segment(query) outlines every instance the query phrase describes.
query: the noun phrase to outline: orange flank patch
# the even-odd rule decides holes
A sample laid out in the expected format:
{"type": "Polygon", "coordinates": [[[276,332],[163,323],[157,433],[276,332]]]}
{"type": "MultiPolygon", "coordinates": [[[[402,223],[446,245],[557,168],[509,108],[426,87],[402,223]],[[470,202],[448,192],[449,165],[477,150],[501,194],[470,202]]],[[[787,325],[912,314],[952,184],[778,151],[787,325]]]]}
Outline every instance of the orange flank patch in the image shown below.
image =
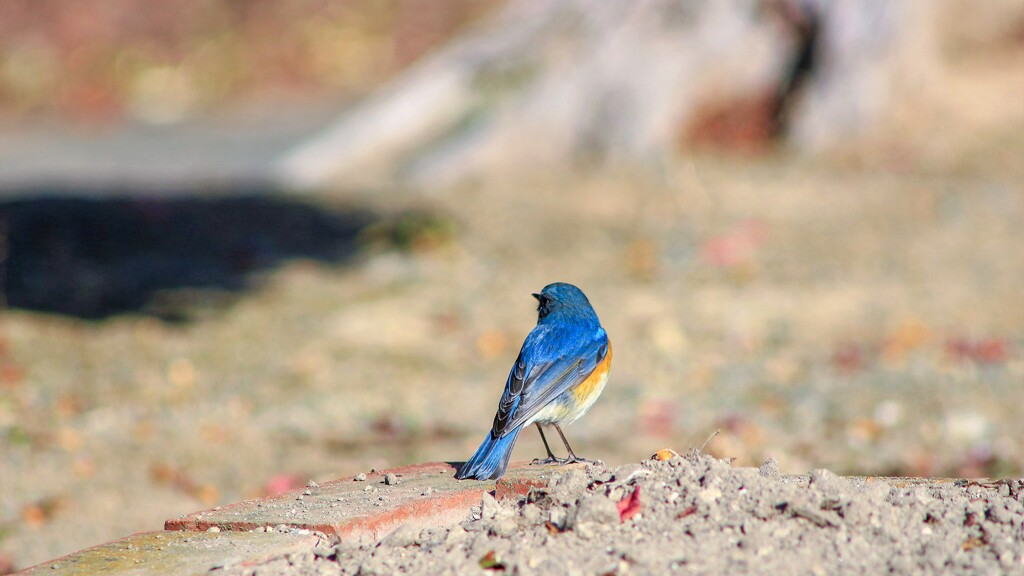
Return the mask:
{"type": "Polygon", "coordinates": [[[573,390],[573,394],[576,402],[582,404],[590,400],[593,394],[600,392],[607,379],[612,358],[612,347],[609,339],[607,353],[604,359],[594,370],[590,375],[573,390]]]}

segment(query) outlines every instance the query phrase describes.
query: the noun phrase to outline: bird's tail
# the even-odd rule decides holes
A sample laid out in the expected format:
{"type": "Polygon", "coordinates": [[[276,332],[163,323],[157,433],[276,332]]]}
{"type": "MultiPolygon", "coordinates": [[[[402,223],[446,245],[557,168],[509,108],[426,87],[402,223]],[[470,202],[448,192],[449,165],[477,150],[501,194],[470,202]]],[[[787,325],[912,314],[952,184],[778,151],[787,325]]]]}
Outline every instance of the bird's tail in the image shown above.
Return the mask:
{"type": "Polygon", "coordinates": [[[474,454],[458,471],[455,476],[456,479],[474,478],[483,480],[500,478],[504,474],[515,444],[520,428],[516,428],[503,437],[495,437],[489,432],[480,446],[474,454]]]}

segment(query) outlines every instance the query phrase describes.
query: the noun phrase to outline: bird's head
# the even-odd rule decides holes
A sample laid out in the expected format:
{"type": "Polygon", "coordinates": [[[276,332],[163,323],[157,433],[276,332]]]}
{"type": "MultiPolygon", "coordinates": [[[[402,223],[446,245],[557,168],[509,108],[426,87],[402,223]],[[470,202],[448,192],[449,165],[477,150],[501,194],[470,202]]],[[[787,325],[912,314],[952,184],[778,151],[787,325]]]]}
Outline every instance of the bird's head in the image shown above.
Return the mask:
{"type": "Polygon", "coordinates": [[[540,293],[532,294],[538,301],[538,322],[552,315],[559,316],[592,317],[596,319],[596,314],[584,293],[577,287],[571,284],[559,282],[546,285],[540,293]]]}

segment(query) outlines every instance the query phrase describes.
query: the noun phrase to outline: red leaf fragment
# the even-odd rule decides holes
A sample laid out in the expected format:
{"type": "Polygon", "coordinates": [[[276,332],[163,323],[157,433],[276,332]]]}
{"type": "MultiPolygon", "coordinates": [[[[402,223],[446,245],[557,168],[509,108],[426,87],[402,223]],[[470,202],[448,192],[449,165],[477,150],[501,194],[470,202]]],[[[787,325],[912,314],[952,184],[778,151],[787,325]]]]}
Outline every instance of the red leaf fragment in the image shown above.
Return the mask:
{"type": "Polygon", "coordinates": [[[306,485],[304,477],[292,474],[282,473],[270,477],[265,483],[263,487],[263,494],[266,496],[271,496],[279,493],[303,487],[306,485]]]}
{"type": "Polygon", "coordinates": [[[831,360],[832,365],[839,371],[846,373],[855,373],[864,369],[867,362],[864,350],[859,346],[855,344],[843,344],[834,351],[831,360]]]}
{"type": "Polygon", "coordinates": [[[504,571],[506,568],[505,564],[497,559],[495,552],[491,550],[481,557],[478,563],[484,570],[504,571]]]}
{"type": "Polygon", "coordinates": [[[755,220],[747,220],[740,223],[727,233],[707,239],[701,247],[701,256],[706,263],[716,268],[732,268],[752,263],[756,260],[756,251],[766,242],[768,229],[766,223],[755,220]]]}
{"type": "Polygon", "coordinates": [[[640,496],[641,486],[636,486],[631,494],[626,496],[616,504],[620,517],[620,522],[624,522],[639,513],[641,508],[640,496]]]}
{"type": "Polygon", "coordinates": [[[982,364],[996,364],[1006,362],[1011,354],[1009,342],[1000,338],[991,338],[979,340],[972,340],[964,338],[947,340],[946,347],[947,354],[953,359],[959,361],[970,361],[982,364]]]}
{"type": "Polygon", "coordinates": [[[697,506],[692,505],[680,512],[676,517],[676,519],[682,519],[687,517],[697,512],[697,506]]]}

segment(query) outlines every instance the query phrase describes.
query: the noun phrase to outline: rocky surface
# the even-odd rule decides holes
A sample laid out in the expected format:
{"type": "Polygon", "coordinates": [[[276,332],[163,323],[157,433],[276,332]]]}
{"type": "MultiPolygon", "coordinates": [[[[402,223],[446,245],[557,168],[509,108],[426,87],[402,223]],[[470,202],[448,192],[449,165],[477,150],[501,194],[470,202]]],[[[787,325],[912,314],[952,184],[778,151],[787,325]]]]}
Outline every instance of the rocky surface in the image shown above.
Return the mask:
{"type": "Polygon", "coordinates": [[[570,471],[524,497],[499,502],[488,494],[463,523],[449,529],[422,530],[399,528],[376,544],[340,543],[331,548],[279,558],[226,574],[521,574],[707,574],[711,573],[818,574],[1024,573],[1024,481],[1014,480],[981,484],[972,482],[903,483],[878,479],[846,479],[826,470],[815,470],[807,477],[779,476],[765,470],[732,466],[729,462],[693,452],[684,457],[672,454],[613,469],[600,465],[570,471]]]}
{"type": "MultiPolygon", "coordinates": [[[[172,325],[138,312],[95,322],[9,309],[0,318],[0,553],[22,568],[135,532],[158,529],[167,518],[370,470],[420,462],[465,460],[490,424],[510,364],[536,317],[529,294],[553,280],[572,281],[588,292],[617,352],[609,384],[590,413],[565,431],[578,454],[618,465],[646,456],[658,445],[685,451],[721,428],[707,453],[755,467],[773,455],[784,475],[825,467],[839,474],[1019,478],[1024,464],[1019,406],[1024,405],[1024,308],[1020,303],[1024,201],[1012,176],[979,175],[948,181],[921,174],[872,174],[840,166],[811,166],[794,159],[744,163],[703,158],[678,173],[686,179],[665,187],[615,175],[579,180],[551,176],[506,181],[415,196],[397,192],[372,196],[382,212],[420,202],[445,224],[406,232],[405,251],[364,244],[356,258],[334,265],[303,259],[285,261],[234,294],[187,291],[180,297],[202,304],[192,319],[172,325]]],[[[527,431],[512,458],[528,460],[544,454],[538,434],[527,431]]]]}

